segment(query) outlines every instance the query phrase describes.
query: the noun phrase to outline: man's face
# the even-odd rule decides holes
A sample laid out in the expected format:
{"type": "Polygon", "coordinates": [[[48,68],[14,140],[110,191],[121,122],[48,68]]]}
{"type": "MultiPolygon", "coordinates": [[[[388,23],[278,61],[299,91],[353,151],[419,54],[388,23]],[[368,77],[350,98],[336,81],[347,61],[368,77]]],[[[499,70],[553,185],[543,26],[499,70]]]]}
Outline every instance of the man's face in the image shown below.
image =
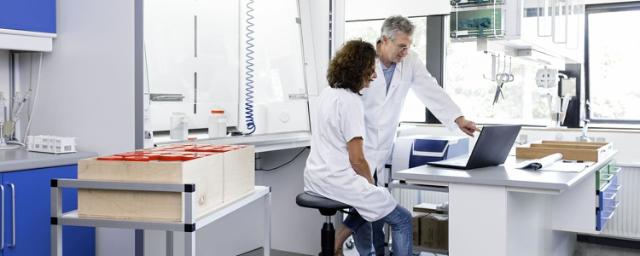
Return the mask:
{"type": "Polygon", "coordinates": [[[405,57],[408,55],[409,49],[412,43],[412,36],[408,35],[403,32],[395,32],[395,39],[391,40],[390,38],[384,37],[383,38],[381,50],[381,55],[389,61],[396,63],[400,62],[405,57]]]}

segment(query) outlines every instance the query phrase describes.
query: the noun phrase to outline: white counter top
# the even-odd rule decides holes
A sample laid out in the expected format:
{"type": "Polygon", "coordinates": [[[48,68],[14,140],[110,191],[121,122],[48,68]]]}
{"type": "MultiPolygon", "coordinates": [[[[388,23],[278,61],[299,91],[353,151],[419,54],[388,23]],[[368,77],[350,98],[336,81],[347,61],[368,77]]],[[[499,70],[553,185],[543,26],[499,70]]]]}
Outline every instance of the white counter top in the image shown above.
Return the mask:
{"type": "Polygon", "coordinates": [[[517,162],[516,158],[512,156],[507,159],[505,165],[467,170],[460,170],[428,166],[426,165],[400,171],[393,174],[393,179],[405,181],[409,183],[461,183],[483,185],[505,186],[516,190],[520,189],[539,190],[543,190],[558,193],[570,188],[581,181],[591,173],[599,169],[615,156],[615,150],[611,155],[580,172],[533,171],[529,170],[516,169],[514,166],[517,162]]]}
{"type": "Polygon", "coordinates": [[[57,166],[77,164],[78,160],[96,156],[96,153],[82,152],[62,154],[54,154],[30,152],[22,148],[18,149],[10,150],[0,150],[0,172],[14,171],[19,170],[32,169],[57,166]]]}
{"type": "MultiPolygon", "coordinates": [[[[297,148],[310,146],[311,132],[292,132],[290,133],[267,134],[261,135],[239,136],[234,136],[209,139],[206,134],[196,137],[199,139],[193,143],[200,144],[225,145],[233,144],[254,145],[256,154],[257,153],[278,150],[293,148],[297,148]]],[[[156,137],[155,141],[157,145],[163,145],[177,143],[185,143],[188,141],[174,141],[170,140],[168,135],[160,137],[156,137]]]]}

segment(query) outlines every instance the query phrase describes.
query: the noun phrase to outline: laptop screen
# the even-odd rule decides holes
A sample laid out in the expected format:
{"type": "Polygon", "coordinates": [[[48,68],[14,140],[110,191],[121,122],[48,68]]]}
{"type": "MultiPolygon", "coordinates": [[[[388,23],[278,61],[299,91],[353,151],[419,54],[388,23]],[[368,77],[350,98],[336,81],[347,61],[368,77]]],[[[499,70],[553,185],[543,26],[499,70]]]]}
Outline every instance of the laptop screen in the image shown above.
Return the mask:
{"type": "Polygon", "coordinates": [[[517,137],[521,128],[521,125],[498,125],[494,126],[484,126],[473,149],[468,161],[467,167],[472,168],[477,168],[502,164],[506,159],[517,137]]]}

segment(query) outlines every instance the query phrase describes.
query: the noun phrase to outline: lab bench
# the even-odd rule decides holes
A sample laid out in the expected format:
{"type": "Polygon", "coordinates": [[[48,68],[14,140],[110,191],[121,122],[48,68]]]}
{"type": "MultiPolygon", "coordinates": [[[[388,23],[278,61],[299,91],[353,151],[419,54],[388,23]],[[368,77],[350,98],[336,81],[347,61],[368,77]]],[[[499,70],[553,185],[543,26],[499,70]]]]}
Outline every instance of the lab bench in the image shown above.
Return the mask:
{"type": "MultiPolygon", "coordinates": [[[[77,160],[95,156],[93,153],[82,152],[58,155],[31,152],[21,149],[0,151],[0,255],[31,256],[49,255],[50,247],[50,226],[49,219],[50,205],[49,180],[56,178],[77,178],[77,160]]],[[[65,241],[65,255],[76,256],[95,255],[95,232],[94,228],[76,227],[65,227],[64,236],[70,238],[65,241]]],[[[69,190],[63,195],[68,199],[61,206],[66,212],[77,208],[77,195],[75,190],[69,190]]]]}
{"type": "Polygon", "coordinates": [[[448,253],[455,256],[474,255],[495,255],[499,256],[516,255],[572,255],[577,233],[598,234],[603,230],[607,220],[611,219],[620,203],[616,198],[617,191],[622,188],[617,177],[620,171],[613,162],[616,153],[615,149],[610,154],[580,172],[529,171],[515,168],[519,160],[514,157],[509,157],[504,165],[468,170],[459,170],[426,166],[417,167],[393,173],[389,189],[405,189],[435,191],[448,193],[449,209],[448,253]]]}

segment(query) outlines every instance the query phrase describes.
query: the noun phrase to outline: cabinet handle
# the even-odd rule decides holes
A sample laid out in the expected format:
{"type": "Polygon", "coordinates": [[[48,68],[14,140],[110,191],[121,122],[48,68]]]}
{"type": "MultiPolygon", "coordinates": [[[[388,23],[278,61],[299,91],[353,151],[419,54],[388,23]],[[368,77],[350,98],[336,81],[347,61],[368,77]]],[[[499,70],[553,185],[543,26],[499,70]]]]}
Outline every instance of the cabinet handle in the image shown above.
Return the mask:
{"type": "Polygon", "coordinates": [[[0,204],[1,204],[0,209],[1,213],[0,214],[0,251],[5,249],[4,248],[4,226],[5,220],[4,222],[5,217],[4,204],[4,198],[5,194],[4,185],[0,185],[0,199],[1,197],[0,204]]]}
{"type": "Polygon", "coordinates": [[[11,196],[12,202],[11,200],[12,214],[12,228],[11,226],[12,232],[12,243],[8,246],[12,248],[16,246],[16,222],[15,217],[16,219],[16,213],[15,208],[16,210],[15,203],[15,194],[16,192],[14,183],[10,183],[8,184],[11,189],[11,196]]]}

